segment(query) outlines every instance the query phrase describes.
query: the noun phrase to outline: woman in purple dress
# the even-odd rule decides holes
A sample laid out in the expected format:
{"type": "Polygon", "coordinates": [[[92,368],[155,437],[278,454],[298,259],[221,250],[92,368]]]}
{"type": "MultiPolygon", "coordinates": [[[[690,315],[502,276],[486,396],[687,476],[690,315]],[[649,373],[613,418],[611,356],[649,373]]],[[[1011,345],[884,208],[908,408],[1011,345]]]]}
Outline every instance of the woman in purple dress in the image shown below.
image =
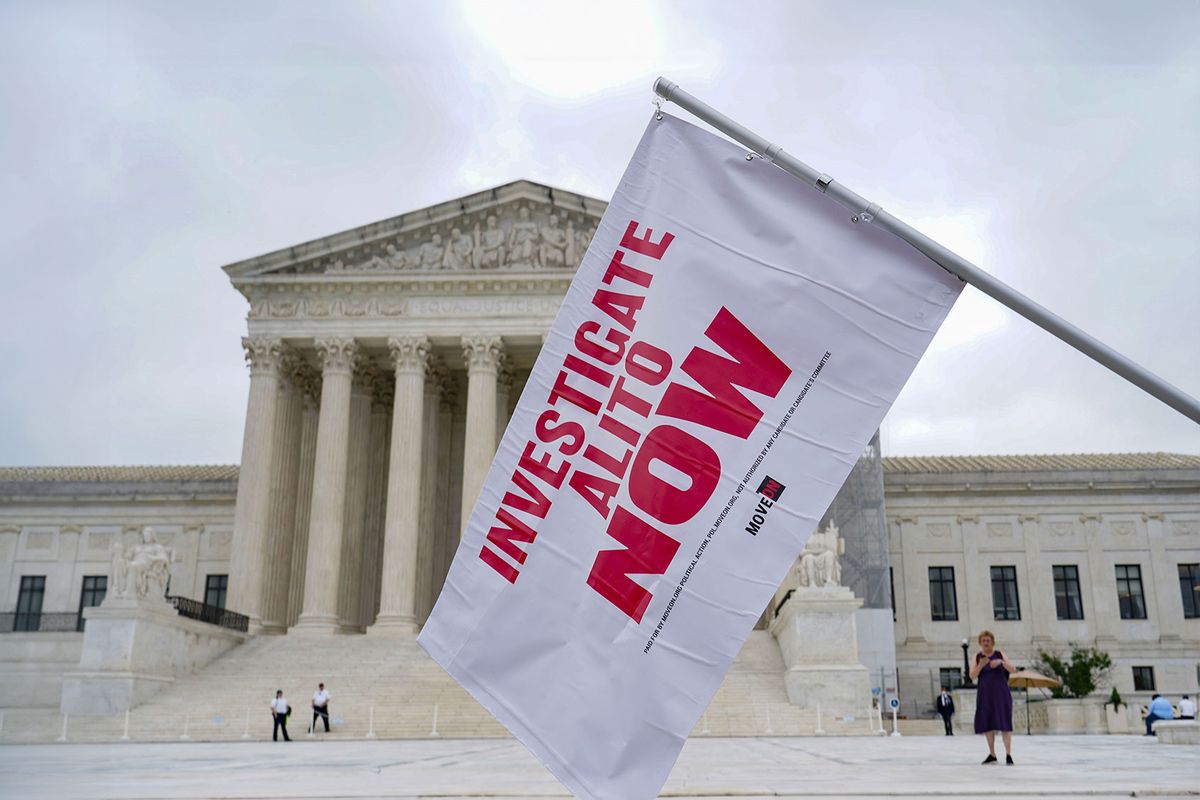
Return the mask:
{"type": "Polygon", "coordinates": [[[1001,732],[1006,753],[1006,763],[1010,765],[1014,763],[1011,753],[1012,721],[1012,697],[1008,682],[1008,674],[1016,671],[1016,667],[999,651],[995,649],[995,638],[992,632],[984,630],[977,637],[982,652],[977,653],[969,675],[977,684],[977,696],[974,723],[975,734],[986,734],[989,754],[982,764],[997,763],[995,744],[995,731],[1001,732]]]}

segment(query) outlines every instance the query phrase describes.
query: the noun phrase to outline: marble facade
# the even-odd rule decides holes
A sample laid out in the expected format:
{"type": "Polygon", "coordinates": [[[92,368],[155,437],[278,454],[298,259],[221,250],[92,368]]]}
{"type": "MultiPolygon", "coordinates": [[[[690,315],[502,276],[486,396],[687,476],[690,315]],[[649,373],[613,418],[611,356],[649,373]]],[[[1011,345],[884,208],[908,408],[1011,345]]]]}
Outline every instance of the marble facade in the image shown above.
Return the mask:
{"type": "MultiPolygon", "coordinates": [[[[13,615],[23,576],[44,579],[43,613],[78,614],[84,579],[110,575],[113,544],[135,547],[149,525],[172,552],[170,593],[204,601],[207,578],[228,576],[226,607],[251,617],[251,633],[325,636],[332,633],[407,634],[420,626],[432,608],[499,439],[605,205],[601,202],[524,180],[227,266],[224,271],[249,304],[244,347],[250,375],[241,467],[0,468],[0,614],[13,615]]],[[[940,670],[961,666],[960,640],[989,626],[1005,650],[1025,661],[1040,648],[1092,643],[1115,655],[1114,684],[1134,700],[1131,666],[1154,666],[1160,691],[1200,693],[1200,619],[1183,617],[1175,567],[1200,561],[1200,457],[1167,455],[882,458],[875,440],[825,516],[842,530],[841,581],[862,604],[854,613],[858,660],[868,668],[872,689],[899,693],[905,714],[925,714],[940,670]],[[1120,620],[1112,572],[1115,564],[1139,564],[1148,603],[1147,620],[1120,620]],[[1083,583],[1083,620],[1057,620],[1050,568],[1077,563],[1083,583]],[[992,614],[989,568],[1015,565],[1022,617],[998,622],[992,614]],[[955,620],[931,620],[928,567],[955,567],[959,611],[955,620]]],[[[45,704],[67,667],[78,662],[82,634],[71,629],[4,633],[0,645],[0,705],[45,704]]]]}
{"type": "Polygon", "coordinates": [[[230,567],[229,606],[250,617],[253,632],[414,632],[430,611],[507,421],[604,207],[597,201],[523,181],[496,189],[225,267],[233,284],[250,302],[245,347],[251,378],[234,522],[235,548],[230,567]]]}

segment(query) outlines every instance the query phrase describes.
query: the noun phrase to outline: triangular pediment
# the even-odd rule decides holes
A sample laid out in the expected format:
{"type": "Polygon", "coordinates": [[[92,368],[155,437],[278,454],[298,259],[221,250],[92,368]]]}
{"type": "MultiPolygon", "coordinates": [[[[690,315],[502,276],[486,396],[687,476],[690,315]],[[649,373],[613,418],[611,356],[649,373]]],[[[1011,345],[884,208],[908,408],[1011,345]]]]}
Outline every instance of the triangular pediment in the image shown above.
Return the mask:
{"type": "Polygon", "coordinates": [[[235,284],[260,278],[318,275],[402,275],[469,274],[508,271],[574,271],[606,206],[602,201],[525,180],[514,182],[222,267],[235,284]]]}

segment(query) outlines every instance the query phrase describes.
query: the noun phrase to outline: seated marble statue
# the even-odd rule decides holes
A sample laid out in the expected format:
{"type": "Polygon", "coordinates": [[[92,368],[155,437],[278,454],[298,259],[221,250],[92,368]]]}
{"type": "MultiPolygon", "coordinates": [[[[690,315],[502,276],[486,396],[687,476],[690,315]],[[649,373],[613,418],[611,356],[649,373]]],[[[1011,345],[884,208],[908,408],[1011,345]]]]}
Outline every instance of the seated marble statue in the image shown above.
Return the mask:
{"type": "Polygon", "coordinates": [[[122,598],[160,600],[164,598],[170,575],[170,565],[174,558],[174,551],[158,542],[153,528],[147,526],[143,531],[143,541],[126,551],[118,544],[113,547],[113,562],[114,596],[122,598]]]}
{"type": "Polygon", "coordinates": [[[844,544],[840,538],[837,526],[832,523],[824,530],[818,530],[811,535],[795,566],[799,587],[828,587],[841,585],[841,570],[838,556],[844,552],[844,544]]]}

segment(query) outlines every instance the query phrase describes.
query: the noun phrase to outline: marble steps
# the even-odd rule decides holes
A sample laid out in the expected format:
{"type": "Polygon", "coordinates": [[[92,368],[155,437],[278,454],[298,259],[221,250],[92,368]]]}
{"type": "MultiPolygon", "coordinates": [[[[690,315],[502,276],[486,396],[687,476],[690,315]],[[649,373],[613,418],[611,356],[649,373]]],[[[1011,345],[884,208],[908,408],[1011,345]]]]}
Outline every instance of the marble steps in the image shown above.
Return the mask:
{"type": "MultiPolygon", "coordinates": [[[[270,735],[269,701],[281,687],[295,709],[290,726],[294,735],[303,739],[310,718],[309,699],[319,680],[331,689],[335,738],[363,738],[372,733],[382,739],[505,737],[507,732],[408,637],[344,636],[318,637],[293,635],[259,636],[223,655],[199,672],[182,677],[130,713],[129,734],[133,741],[175,741],[185,734],[192,740],[240,740],[249,724],[251,738],[260,740],[270,735]]],[[[789,704],[783,684],[783,663],[776,644],[768,632],[754,631],[692,735],[703,736],[782,736],[813,735],[817,729],[817,714],[789,704]]],[[[10,715],[0,736],[0,741],[54,741],[61,733],[62,717],[47,710],[40,714],[10,715]]],[[[111,717],[70,719],[68,741],[116,741],[124,731],[124,714],[111,717]]],[[[868,735],[870,728],[865,711],[825,709],[819,726],[828,735],[868,735]]]]}

